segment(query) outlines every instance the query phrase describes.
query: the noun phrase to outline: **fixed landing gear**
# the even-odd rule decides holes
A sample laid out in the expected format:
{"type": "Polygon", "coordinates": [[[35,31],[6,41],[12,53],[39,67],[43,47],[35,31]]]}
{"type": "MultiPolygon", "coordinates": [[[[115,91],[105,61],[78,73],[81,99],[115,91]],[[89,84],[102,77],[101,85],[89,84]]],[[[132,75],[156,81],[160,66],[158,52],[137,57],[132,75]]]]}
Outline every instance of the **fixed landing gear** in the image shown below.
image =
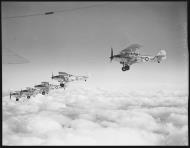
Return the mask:
{"type": "Polygon", "coordinates": [[[126,65],[122,67],[122,71],[125,71],[130,69],[131,68],[127,65],[126,65]]]}
{"type": "Polygon", "coordinates": [[[19,101],[19,98],[16,98],[16,101],[19,101]]]}
{"type": "Polygon", "coordinates": [[[45,95],[45,91],[44,92],[43,90],[42,95],[45,95]]]}
{"type": "Polygon", "coordinates": [[[27,96],[27,99],[30,99],[30,96],[27,96]]]}
{"type": "Polygon", "coordinates": [[[66,86],[62,83],[60,83],[60,86],[62,87],[66,86]]]}

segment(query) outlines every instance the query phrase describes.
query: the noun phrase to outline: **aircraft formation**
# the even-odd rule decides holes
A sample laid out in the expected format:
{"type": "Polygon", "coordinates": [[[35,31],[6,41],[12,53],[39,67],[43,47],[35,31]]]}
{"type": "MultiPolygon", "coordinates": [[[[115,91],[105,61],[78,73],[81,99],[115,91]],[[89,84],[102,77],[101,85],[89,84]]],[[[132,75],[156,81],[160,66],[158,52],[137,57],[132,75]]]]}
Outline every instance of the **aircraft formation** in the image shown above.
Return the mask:
{"type": "Polygon", "coordinates": [[[34,88],[30,87],[26,87],[26,89],[18,91],[16,91],[12,93],[10,91],[10,100],[13,95],[16,99],[16,101],[19,101],[21,97],[22,99],[23,97],[29,99],[33,96],[34,98],[37,94],[41,94],[44,95],[48,94],[50,90],[62,88],[66,89],[65,88],[67,83],[74,81],[82,80],[87,81],[88,77],[89,76],[77,76],[69,74],[65,72],[59,72],[57,76],[56,74],[55,77],[52,72],[52,74],[51,80],[55,80],[60,83],[59,85],[51,84],[48,82],[41,82],[41,84],[35,85],[34,84],[34,88]]]}
{"type": "MultiPolygon", "coordinates": [[[[50,90],[55,89],[63,88],[65,89],[67,83],[74,81],[82,80],[87,81],[88,77],[89,76],[77,76],[63,72],[58,72],[58,75],[53,75],[53,72],[51,78],[51,79],[56,81],[59,82],[59,85],[55,85],[51,84],[48,82],[41,82],[41,84],[37,85],[34,86],[34,88],[28,87],[25,90],[17,91],[10,93],[10,99],[12,96],[16,97],[16,101],[19,101],[20,98],[25,97],[29,100],[31,96],[35,96],[40,93],[40,94],[44,95],[49,93],[50,90]]],[[[136,63],[145,62],[156,62],[160,63],[162,60],[166,59],[166,51],[162,49],[158,52],[158,54],[154,56],[145,55],[141,55],[138,51],[142,46],[138,44],[132,44],[126,48],[122,50],[121,50],[119,54],[113,55],[113,48],[111,48],[111,52],[110,61],[114,60],[119,62],[123,65],[122,67],[122,71],[124,71],[129,70],[131,65],[136,63]]]]}

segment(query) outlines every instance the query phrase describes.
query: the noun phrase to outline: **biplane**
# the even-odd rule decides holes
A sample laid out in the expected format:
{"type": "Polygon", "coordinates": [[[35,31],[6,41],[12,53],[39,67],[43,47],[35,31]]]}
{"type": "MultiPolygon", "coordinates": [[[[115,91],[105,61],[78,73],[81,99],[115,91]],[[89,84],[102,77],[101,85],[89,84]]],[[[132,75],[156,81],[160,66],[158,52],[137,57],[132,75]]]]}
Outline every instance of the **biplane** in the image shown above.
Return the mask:
{"type": "Polygon", "coordinates": [[[54,77],[53,72],[51,78],[53,80],[54,80],[58,81],[60,84],[60,86],[65,88],[65,84],[69,82],[80,80],[88,81],[87,80],[88,76],[77,76],[70,74],[69,74],[65,72],[59,72],[57,76],[56,74],[54,77]]]}
{"type": "Polygon", "coordinates": [[[160,50],[156,56],[142,55],[140,54],[138,50],[142,47],[141,45],[137,44],[131,44],[131,45],[119,52],[121,53],[114,55],[113,54],[113,48],[111,48],[111,52],[110,61],[114,60],[119,62],[123,65],[122,67],[122,71],[124,71],[129,70],[131,65],[136,63],[145,62],[156,62],[160,63],[162,60],[166,59],[166,51],[162,49],[160,49],[160,50]]]}
{"type": "Polygon", "coordinates": [[[19,101],[20,98],[25,97],[28,99],[32,98],[30,97],[33,96],[37,95],[38,91],[36,89],[29,87],[28,86],[25,90],[17,91],[16,91],[12,93],[10,93],[10,100],[12,96],[16,97],[16,101],[19,101]]]}

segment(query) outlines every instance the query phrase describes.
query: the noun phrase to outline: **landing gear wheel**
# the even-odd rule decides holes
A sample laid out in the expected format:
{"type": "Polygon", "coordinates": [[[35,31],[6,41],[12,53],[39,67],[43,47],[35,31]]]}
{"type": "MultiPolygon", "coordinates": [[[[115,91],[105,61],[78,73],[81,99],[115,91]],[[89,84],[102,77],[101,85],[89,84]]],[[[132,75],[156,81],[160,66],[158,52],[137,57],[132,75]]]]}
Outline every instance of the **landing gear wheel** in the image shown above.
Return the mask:
{"type": "Polygon", "coordinates": [[[30,99],[30,96],[27,96],[27,99],[30,99]]]}
{"type": "Polygon", "coordinates": [[[125,65],[125,69],[128,70],[131,68],[127,65],[126,67],[125,65]]]}
{"type": "Polygon", "coordinates": [[[45,92],[43,90],[42,95],[45,95],[45,92]]]}
{"type": "Polygon", "coordinates": [[[122,67],[122,71],[126,71],[127,70],[126,67],[122,67]]]}
{"type": "Polygon", "coordinates": [[[16,98],[16,101],[19,101],[19,98],[16,98]]]}
{"type": "Polygon", "coordinates": [[[130,69],[131,68],[127,65],[123,67],[122,66],[122,71],[125,71],[130,69]]]}
{"type": "Polygon", "coordinates": [[[64,87],[64,84],[60,84],[61,87],[64,87]]]}

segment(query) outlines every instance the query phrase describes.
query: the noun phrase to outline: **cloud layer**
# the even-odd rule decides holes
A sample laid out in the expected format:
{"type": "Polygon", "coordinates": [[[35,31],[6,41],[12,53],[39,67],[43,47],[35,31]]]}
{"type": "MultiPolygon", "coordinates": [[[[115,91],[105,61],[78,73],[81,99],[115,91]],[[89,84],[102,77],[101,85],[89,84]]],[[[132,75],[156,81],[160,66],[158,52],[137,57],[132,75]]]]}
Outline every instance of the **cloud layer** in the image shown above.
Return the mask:
{"type": "Polygon", "coordinates": [[[71,85],[73,86],[68,86],[66,90],[52,90],[48,96],[37,95],[37,96],[28,100],[24,99],[19,102],[9,99],[8,96],[3,97],[3,145],[188,145],[188,111],[187,113],[188,95],[186,90],[170,88],[164,89],[163,88],[135,90],[130,90],[125,88],[118,90],[108,90],[100,88],[89,88],[82,85],[71,85]]]}

